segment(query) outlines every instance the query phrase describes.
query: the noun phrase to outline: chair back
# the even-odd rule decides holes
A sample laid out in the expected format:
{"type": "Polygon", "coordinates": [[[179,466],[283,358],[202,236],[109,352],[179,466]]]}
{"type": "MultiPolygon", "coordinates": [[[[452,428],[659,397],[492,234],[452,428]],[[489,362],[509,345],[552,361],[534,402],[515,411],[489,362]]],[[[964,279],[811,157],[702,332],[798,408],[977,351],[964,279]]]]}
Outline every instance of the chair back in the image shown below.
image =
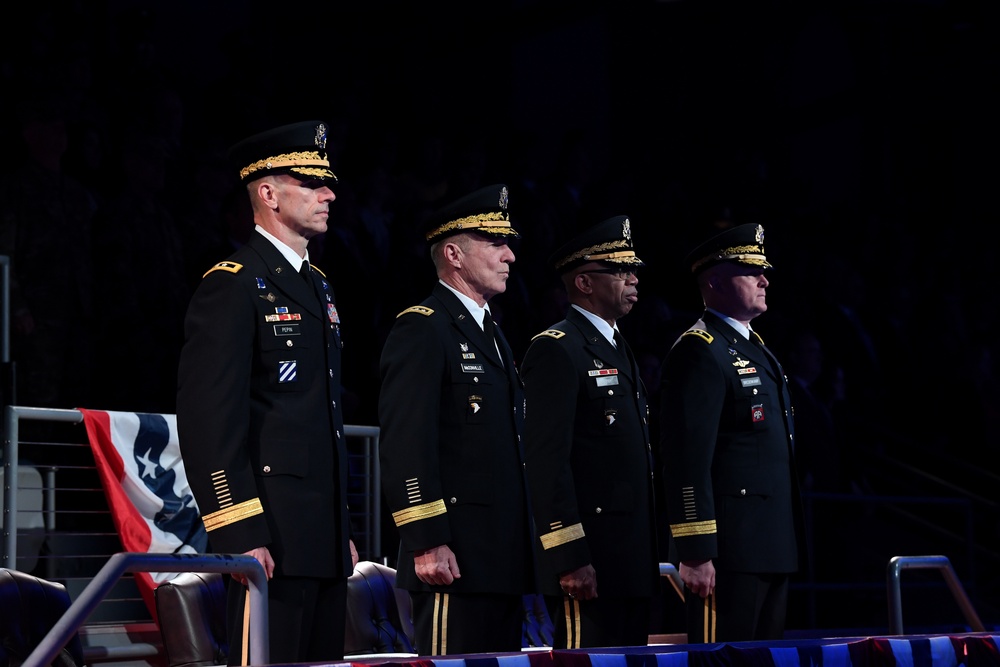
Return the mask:
{"type": "MultiPolygon", "coordinates": [[[[17,570],[0,568],[0,667],[18,667],[42,641],[71,606],[71,601],[66,589],[62,584],[45,580],[17,570]]],[[[79,634],[75,634],[56,657],[53,663],[56,667],[82,667],[84,663],[82,643],[79,634]]]]}
{"type": "Polygon", "coordinates": [[[345,655],[358,655],[378,653],[414,653],[413,640],[413,626],[408,592],[395,587],[396,570],[392,568],[372,561],[360,561],[348,580],[345,655]]]}

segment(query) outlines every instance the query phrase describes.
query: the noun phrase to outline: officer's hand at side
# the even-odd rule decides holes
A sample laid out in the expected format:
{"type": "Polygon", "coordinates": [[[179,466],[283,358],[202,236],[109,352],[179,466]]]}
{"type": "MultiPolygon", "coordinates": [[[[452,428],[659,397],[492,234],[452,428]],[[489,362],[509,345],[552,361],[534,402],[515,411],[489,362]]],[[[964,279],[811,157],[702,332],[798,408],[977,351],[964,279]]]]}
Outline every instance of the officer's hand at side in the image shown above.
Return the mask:
{"type": "Polygon", "coordinates": [[[425,583],[432,585],[448,585],[461,576],[454,552],[446,545],[441,545],[430,549],[417,551],[414,556],[415,572],[418,578],[425,583]]]}
{"type": "Polygon", "coordinates": [[[680,563],[679,572],[680,576],[686,587],[696,594],[703,598],[714,592],[715,582],[715,570],[713,562],[710,559],[705,561],[686,561],[680,563]]]}
{"type": "Polygon", "coordinates": [[[581,600],[589,600],[598,597],[597,593],[596,572],[590,563],[571,572],[563,574],[560,578],[560,585],[565,594],[571,597],[581,600]]]}
{"type": "MultiPolygon", "coordinates": [[[[263,567],[266,577],[269,581],[273,577],[273,573],[275,565],[272,557],[267,547],[259,547],[243,554],[254,557],[263,567]]],[[[239,573],[234,573],[230,576],[245,587],[248,583],[248,579],[246,575],[239,573]]]]}

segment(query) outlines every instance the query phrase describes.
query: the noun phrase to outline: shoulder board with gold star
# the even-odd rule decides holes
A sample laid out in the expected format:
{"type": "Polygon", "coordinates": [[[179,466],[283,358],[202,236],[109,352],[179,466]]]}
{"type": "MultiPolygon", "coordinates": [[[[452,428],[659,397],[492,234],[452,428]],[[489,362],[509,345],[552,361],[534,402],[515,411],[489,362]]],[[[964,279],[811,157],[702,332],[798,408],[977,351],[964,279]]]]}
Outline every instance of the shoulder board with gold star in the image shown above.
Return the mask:
{"type": "Polygon", "coordinates": [[[203,276],[203,278],[213,272],[220,270],[232,273],[238,273],[243,267],[243,265],[239,263],[226,261],[223,261],[218,263],[208,270],[203,276]]]}
{"type": "Polygon", "coordinates": [[[417,313],[426,316],[430,316],[434,311],[433,309],[423,306],[417,306],[410,307],[404,310],[397,315],[397,318],[405,314],[410,313],[417,313]]]}
{"type": "Polygon", "coordinates": [[[565,336],[566,334],[565,332],[553,329],[549,329],[542,332],[533,336],[531,340],[544,336],[549,337],[555,339],[559,339],[565,336]]]}
{"type": "Polygon", "coordinates": [[[702,329],[689,329],[682,334],[682,338],[684,336],[693,335],[705,340],[706,343],[713,343],[714,337],[706,331],[702,329]]]}

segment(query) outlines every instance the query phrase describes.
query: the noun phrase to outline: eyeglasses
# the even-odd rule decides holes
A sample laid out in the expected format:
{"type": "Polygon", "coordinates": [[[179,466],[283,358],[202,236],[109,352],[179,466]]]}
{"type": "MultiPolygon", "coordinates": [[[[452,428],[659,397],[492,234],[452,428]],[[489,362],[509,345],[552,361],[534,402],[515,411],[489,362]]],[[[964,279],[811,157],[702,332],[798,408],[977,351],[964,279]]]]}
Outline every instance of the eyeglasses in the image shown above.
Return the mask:
{"type": "Polygon", "coordinates": [[[588,274],[602,274],[609,275],[619,280],[626,281],[633,277],[637,276],[638,270],[637,268],[629,268],[625,269],[613,268],[607,268],[605,269],[598,269],[581,272],[588,274]]]}

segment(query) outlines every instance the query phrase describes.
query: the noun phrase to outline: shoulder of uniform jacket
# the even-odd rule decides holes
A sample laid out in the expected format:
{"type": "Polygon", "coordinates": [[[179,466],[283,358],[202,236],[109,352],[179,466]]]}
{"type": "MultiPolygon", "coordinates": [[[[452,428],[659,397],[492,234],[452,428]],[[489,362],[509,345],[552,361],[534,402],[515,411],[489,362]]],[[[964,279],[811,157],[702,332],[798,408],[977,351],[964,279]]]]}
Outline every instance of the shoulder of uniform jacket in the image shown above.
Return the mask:
{"type": "Polygon", "coordinates": [[[531,338],[532,341],[540,337],[547,337],[555,339],[559,339],[567,335],[565,332],[555,329],[548,329],[537,334],[531,338]]]}
{"type": "Polygon", "coordinates": [[[682,338],[686,336],[694,336],[703,340],[707,343],[711,344],[715,338],[704,329],[694,329],[690,329],[686,331],[682,334],[682,338]]]}
{"type": "Polygon", "coordinates": [[[434,312],[434,310],[428,307],[420,305],[412,306],[402,311],[396,316],[397,318],[409,313],[414,313],[426,316],[431,316],[434,312]]]}
{"type": "Polygon", "coordinates": [[[223,271],[235,274],[242,270],[243,265],[239,263],[228,261],[223,261],[216,264],[207,271],[203,276],[203,278],[216,271],[223,271]]]}

